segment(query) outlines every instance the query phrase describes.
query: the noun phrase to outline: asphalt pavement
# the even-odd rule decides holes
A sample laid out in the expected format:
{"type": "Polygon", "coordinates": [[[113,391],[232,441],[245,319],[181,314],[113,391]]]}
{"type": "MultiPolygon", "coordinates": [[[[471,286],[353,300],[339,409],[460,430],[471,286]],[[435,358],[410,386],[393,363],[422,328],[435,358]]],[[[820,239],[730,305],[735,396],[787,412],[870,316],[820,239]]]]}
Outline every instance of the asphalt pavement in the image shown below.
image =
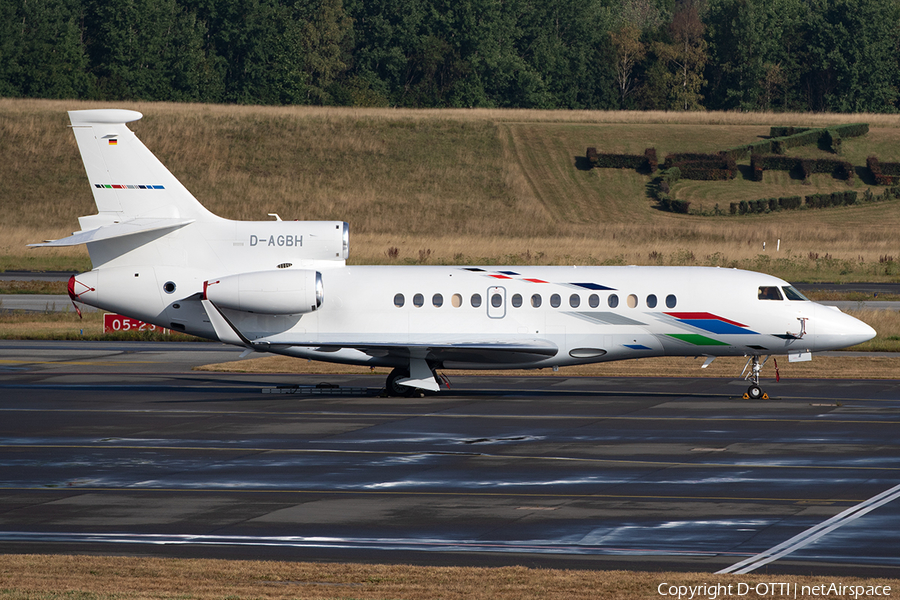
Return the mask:
{"type": "Polygon", "coordinates": [[[528,566],[723,571],[745,562],[757,572],[899,576],[900,484],[900,380],[763,380],[771,401],[742,401],[746,383],[737,379],[616,378],[549,376],[450,377],[451,389],[419,398],[382,398],[383,376],[217,374],[190,370],[196,365],[238,359],[240,350],[209,343],[0,342],[0,551],[365,561],[465,565],[523,564],[528,566]],[[771,550],[788,542],[788,552],[773,558],[771,550]]]}

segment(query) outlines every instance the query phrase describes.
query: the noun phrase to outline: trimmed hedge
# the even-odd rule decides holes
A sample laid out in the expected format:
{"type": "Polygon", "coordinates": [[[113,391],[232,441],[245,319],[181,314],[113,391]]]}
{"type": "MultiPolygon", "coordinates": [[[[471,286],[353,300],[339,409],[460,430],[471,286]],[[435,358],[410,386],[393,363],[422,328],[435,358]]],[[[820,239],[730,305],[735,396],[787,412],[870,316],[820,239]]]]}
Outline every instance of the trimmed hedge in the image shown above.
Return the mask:
{"type": "Polygon", "coordinates": [[[831,127],[830,129],[838,133],[843,138],[856,137],[860,137],[867,134],[869,131],[869,127],[867,123],[858,123],[854,124],[848,124],[831,127]]]}
{"type": "Polygon", "coordinates": [[[818,143],[820,138],[823,134],[823,130],[819,129],[812,129],[790,136],[772,139],[773,146],[772,149],[775,154],[784,154],[786,150],[791,148],[809,145],[813,145],[818,143]]]}
{"type": "Polygon", "coordinates": [[[875,195],[867,188],[861,198],[856,191],[835,192],[828,194],[814,194],[804,197],[794,196],[735,202],[730,203],[730,211],[731,215],[740,214],[750,214],[772,212],[779,210],[795,210],[803,208],[825,208],[837,206],[848,206],[863,202],[867,203],[900,199],[900,186],[885,188],[880,196],[875,195]]]}
{"type": "Polygon", "coordinates": [[[783,154],[788,148],[821,143],[829,147],[836,154],[840,153],[842,138],[857,137],[867,134],[870,127],[865,123],[858,123],[835,126],[827,129],[816,128],[786,127],[770,127],[770,139],[759,141],[725,150],[724,152],[736,159],[741,159],[754,154],[783,154]]]}
{"type": "Polygon", "coordinates": [[[761,181],[763,170],[778,170],[789,171],[796,170],[803,174],[803,179],[807,180],[812,173],[831,173],[835,178],[848,181],[853,179],[854,173],[853,167],[849,162],[835,159],[809,159],[778,155],[752,155],[751,160],[751,167],[755,181],[761,181]]]}
{"type": "Polygon", "coordinates": [[[808,131],[813,128],[789,126],[772,126],[770,129],[770,138],[786,137],[801,133],[808,131]]]}
{"type": "Polygon", "coordinates": [[[647,162],[646,163],[651,173],[655,173],[658,169],[658,162],[657,153],[655,148],[652,147],[645,149],[644,156],[647,162]]]}
{"type": "Polygon", "coordinates": [[[608,154],[598,153],[595,147],[588,147],[586,153],[586,158],[592,167],[603,168],[609,168],[632,169],[639,170],[646,169],[654,173],[657,169],[656,151],[654,147],[646,149],[643,155],[615,154],[608,154]]]}
{"type": "Polygon", "coordinates": [[[780,210],[794,210],[800,208],[803,202],[803,198],[799,196],[791,196],[787,197],[773,198],[735,202],[731,202],[730,209],[731,214],[746,214],[772,212],[780,210]]]}
{"type": "Polygon", "coordinates": [[[805,197],[806,206],[813,208],[825,208],[833,206],[840,206],[856,204],[857,196],[857,191],[846,191],[842,192],[834,192],[830,194],[816,194],[810,195],[805,197]]]}
{"type": "Polygon", "coordinates": [[[711,154],[684,153],[680,154],[671,154],[667,156],[664,165],[665,169],[679,168],[681,178],[695,180],[722,180],[733,179],[738,171],[735,159],[725,153],[711,154]]]}
{"type": "Polygon", "coordinates": [[[666,195],[659,197],[659,202],[662,209],[670,212],[682,214],[688,214],[690,205],[690,201],[674,199],[670,198],[666,195]]]}
{"type": "Polygon", "coordinates": [[[891,185],[900,183],[900,163],[882,163],[874,156],[867,157],[867,167],[874,178],[877,185],[891,185]]]}

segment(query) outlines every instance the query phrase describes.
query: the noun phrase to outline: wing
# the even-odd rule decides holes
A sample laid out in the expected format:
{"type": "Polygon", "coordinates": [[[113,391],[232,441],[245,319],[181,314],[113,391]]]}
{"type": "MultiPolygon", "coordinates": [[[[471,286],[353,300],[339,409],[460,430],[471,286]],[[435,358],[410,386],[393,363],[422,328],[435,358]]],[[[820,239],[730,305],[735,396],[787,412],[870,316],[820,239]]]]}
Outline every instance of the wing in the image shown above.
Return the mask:
{"type": "Polygon", "coordinates": [[[526,340],[517,339],[513,341],[495,340],[464,340],[422,344],[404,343],[373,343],[369,342],[353,343],[342,343],[338,345],[306,344],[290,344],[294,346],[305,346],[323,352],[336,351],[342,349],[354,349],[374,357],[420,358],[432,362],[474,363],[479,364],[505,365],[526,364],[540,361],[558,354],[558,346],[550,341],[538,339],[526,340]]]}

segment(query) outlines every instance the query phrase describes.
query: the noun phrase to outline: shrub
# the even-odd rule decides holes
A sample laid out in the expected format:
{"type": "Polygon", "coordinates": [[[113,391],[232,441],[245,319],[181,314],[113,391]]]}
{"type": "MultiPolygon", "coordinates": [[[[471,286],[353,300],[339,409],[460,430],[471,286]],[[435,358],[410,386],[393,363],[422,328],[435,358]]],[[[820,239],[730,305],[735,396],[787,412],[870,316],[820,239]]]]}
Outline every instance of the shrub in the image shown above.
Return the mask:
{"type": "Polygon", "coordinates": [[[867,159],[867,167],[875,180],[877,185],[891,185],[896,183],[900,183],[900,163],[881,163],[876,156],[869,156],[867,159]]]}
{"type": "Polygon", "coordinates": [[[678,166],[674,166],[667,169],[663,172],[663,179],[668,182],[672,184],[677,183],[682,177],[681,171],[678,166]]]}
{"type": "Polygon", "coordinates": [[[791,196],[787,197],[782,197],[778,199],[781,208],[787,210],[794,210],[799,209],[802,205],[802,197],[798,196],[791,196]]]}
{"type": "Polygon", "coordinates": [[[644,156],[647,162],[647,166],[648,166],[651,173],[657,172],[658,166],[658,162],[656,149],[652,147],[645,149],[644,156]]]}
{"type": "Polygon", "coordinates": [[[853,178],[854,170],[850,162],[833,159],[807,159],[789,156],[773,155],[753,155],[751,159],[751,167],[754,173],[754,179],[761,180],[761,172],[766,169],[791,171],[796,169],[802,176],[806,181],[812,173],[830,173],[838,179],[849,180],[853,178]]]}
{"type": "Polygon", "coordinates": [[[830,128],[838,135],[842,138],[856,137],[860,137],[867,134],[869,130],[869,127],[867,123],[858,123],[854,124],[850,124],[840,125],[830,128]]]}
{"type": "Polygon", "coordinates": [[[788,127],[781,126],[774,126],[770,128],[770,137],[772,138],[792,136],[796,134],[805,132],[810,130],[810,128],[787,126],[788,127]]]}
{"type": "Polygon", "coordinates": [[[658,188],[659,192],[663,194],[668,194],[672,191],[668,180],[664,178],[659,181],[658,188]]]}
{"type": "Polygon", "coordinates": [[[724,151],[717,154],[701,154],[693,153],[671,154],[667,156],[664,165],[667,169],[678,168],[682,178],[694,180],[724,180],[734,178],[737,172],[737,165],[734,157],[724,151]]]}
{"type": "Polygon", "coordinates": [[[825,129],[822,139],[827,147],[835,154],[841,154],[841,148],[842,138],[836,129],[825,129]]]}
{"type": "Polygon", "coordinates": [[[857,195],[857,191],[846,191],[844,192],[836,192],[829,194],[814,194],[806,197],[806,205],[811,208],[826,208],[832,206],[852,205],[856,203],[857,195]]]}
{"type": "Polygon", "coordinates": [[[670,200],[671,211],[676,213],[685,214],[689,213],[690,202],[683,200],[676,200],[670,200]]]}
{"type": "Polygon", "coordinates": [[[653,173],[656,169],[656,153],[655,149],[651,148],[646,149],[644,155],[611,154],[598,153],[595,147],[588,147],[586,153],[586,158],[592,167],[603,168],[612,168],[635,169],[637,170],[646,169],[653,173]]]}

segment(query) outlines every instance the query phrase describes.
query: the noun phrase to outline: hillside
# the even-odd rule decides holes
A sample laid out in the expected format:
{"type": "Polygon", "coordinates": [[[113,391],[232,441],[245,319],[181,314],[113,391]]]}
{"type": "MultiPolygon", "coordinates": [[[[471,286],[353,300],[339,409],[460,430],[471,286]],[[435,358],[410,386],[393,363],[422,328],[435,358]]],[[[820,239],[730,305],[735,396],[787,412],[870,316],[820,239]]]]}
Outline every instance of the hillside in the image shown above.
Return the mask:
{"type": "MultiPolygon", "coordinates": [[[[708,264],[762,269],[795,280],[898,279],[900,254],[895,232],[900,228],[900,202],[740,216],[706,217],[661,212],[648,195],[649,176],[626,170],[575,168],[587,145],[604,152],[640,153],[652,145],[662,158],[668,152],[709,152],[766,137],[771,125],[820,125],[864,121],[871,125],[868,136],[845,140],[842,157],[860,168],[870,153],[885,161],[900,161],[900,117],[877,115],[774,115],[727,113],[622,113],[555,111],[336,109],[121,103],[115,106],[143,111],[145,118],[131,125],[141,139],[209,209],[227,218],[264,220],[273,212],[285,219],[341,219],[351,223],[351,262],[646,264],[708,264]],[[396,259],[387,256],[390,248],[399,250],[396,259]]],[[[89,268],[84,250],[27,250],[25,243],[66,235],[77,227],[77,216],[96,212],[65,111],[106,105],[66,101],[17,101],[0,99],[0,201],[7,211],[0,229],[0,268],[89,268]]],[[[700,205],[777,196],[849,189],[848,184],[824,175],[813,175],[811,186],[770,172],[762,184],[739,177],[731,182],[681,182],[675,194],[700,205]]],[[[849,187],[862,193],[868,186],[857,176],[849,187]]],[[[812,156],[823,151],[804,148],[812,156]]]]}

